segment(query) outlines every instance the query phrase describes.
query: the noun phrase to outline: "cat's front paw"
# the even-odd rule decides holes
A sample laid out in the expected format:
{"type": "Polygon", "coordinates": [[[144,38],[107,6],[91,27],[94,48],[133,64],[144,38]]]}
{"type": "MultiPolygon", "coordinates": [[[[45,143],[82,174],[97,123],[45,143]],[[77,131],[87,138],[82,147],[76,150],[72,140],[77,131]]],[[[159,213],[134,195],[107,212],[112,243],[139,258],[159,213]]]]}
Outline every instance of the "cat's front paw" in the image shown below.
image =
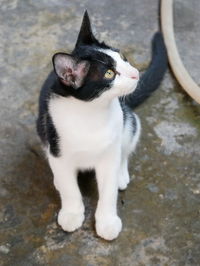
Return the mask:
{"type": "Polygon", "coordinates": [[[83,211],[75,213],[76,212],[70,212],[67,210],[62,209],[59,211],[58,218],[58,223],[62,228],[63,230],[68,232],[72,232],[81,227],[82,224],[84,220],[84,213],[83,211]]]}
{"type": "Polygon", "coordinates": [[[119,234],[122,228],[122,223],[120,218],[116,215],[105,216],[98,219],[97,217],[96,220],[96,231],[98,235],[106,240],[112,240],[118,237],[119,234]]]}

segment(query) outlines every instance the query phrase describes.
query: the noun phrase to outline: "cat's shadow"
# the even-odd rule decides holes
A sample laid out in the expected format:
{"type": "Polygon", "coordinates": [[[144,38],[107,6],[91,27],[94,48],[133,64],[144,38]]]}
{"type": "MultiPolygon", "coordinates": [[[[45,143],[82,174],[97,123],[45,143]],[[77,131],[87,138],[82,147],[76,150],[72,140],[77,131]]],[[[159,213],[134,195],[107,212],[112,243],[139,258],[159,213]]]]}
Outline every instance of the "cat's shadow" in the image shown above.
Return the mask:
{"type": "MultiPolygon", "coordinates": [[[[7,198],[9,199],[5,204],[5,208],[11,209],[15,211],[15,216],[21,216],[20,220],[24,220],[25,218],[24,214],[28,214],[27,218],[31,220],[36,225],[40,219],[37,217],[42,217],[46,215],[46,219],[43,224],[51,222],[55,220],[56,214],[60,208],[60,197],[53,184],[53,176],[47,161],[46,161],[42,152],[39,146],[32,145],[27,147],[23,154],[16,163],[11,166],[9,170],[9,176],[4,184],[8,193],[7,198]]],[[[95,173],[92,171],[86,171],[78,174],[78,182],[86,207],[92,211],[93,211],[96,205],[97,197],[97,188],[95,178],[95,173]]]]}
{"type": "Polygon", "coordinates": [[[97,194],[97,186],[95,176],[95,171],[91,170],[90,170],[83,172],[79,172],[78,177],[78,181],[79,187],[83,196],[87,197],[96,198],[97,194]]]}
{"type": "MultiPolygon", "coordinates": [[[[6,236],[9,241],[18,250],[24,249],[24,252],[28,252],[36,246],[45,245],[45,241],[44,236],[46,235],[55,239],[58,243],[64,241],[69,234],[61,230],[57,223],[57,215],[61,205],[59,194],[56,190],[53,184],[53,176],[47,161],[42,152],[39,144],[34,143],[30,145],[27,145],[26,149],[22,150],[21,154],[17,151],[17,159],[10,163],[9,168],[5,177],[1,184],[1,189],[6,193],[1,202],[3,207],[1,211],[4,218],[1,224],[1,228],[6,229],[6,233],[10,231],[14,232],[6,236]],[[29,239],[28,244],[24,245],[25,241],[24,239],[29,239]],[[39,242],[35,243],[35,238],[39,242]]],[[[82,227],[85,230],[91,231],[91,228],[94,228],[94,216],[97,200],[97,189],[94,172],[90,171],[90,172],[79,173],[78,178],[78,183],[82,194],[85,207],[85,214],[86,218],[82,227]]]]}

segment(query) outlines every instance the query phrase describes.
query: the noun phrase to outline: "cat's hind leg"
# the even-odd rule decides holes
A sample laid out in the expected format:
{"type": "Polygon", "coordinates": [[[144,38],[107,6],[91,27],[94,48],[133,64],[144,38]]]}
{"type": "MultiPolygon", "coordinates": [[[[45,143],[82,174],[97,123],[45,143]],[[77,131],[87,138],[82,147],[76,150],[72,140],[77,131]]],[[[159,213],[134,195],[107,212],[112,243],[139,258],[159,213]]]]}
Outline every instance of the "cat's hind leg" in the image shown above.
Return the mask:
{"type": "Polygon", "coordinates": [[[132,113],[130,113],[125,122],[124,129],[122,145],[121,164],[120,170],[119,173],[119,184],[118,186],[120,190],[125,190],[130,181],[130,178],[128,170],[128,160],[131,153],[134,152],[140,136],[141,128],[140,121],[136,114],[132,113]]]}
{"type": "Polygon", "coordinates": [[[122,159],[121,164],[120,170],[119,173],[119,179],[118,186],[119,190],[125,190],[130,181],[130,178],[128,170],[128,155],[127,157],[122,159]]]}
{"type": "Polygon", "coordinates": [[[66,158],[60,157],[55,157],[48,153],[48,158],[50,166],[54,176],[54,184],[60,195],[61,201],[61,209],[58,215],[58,223],[64,231],[72,232],[79,228],[82,224],[84,220],[84,207],[81,194],[77,182],[77,174],[71,163],[66,160],[66,158]]]}

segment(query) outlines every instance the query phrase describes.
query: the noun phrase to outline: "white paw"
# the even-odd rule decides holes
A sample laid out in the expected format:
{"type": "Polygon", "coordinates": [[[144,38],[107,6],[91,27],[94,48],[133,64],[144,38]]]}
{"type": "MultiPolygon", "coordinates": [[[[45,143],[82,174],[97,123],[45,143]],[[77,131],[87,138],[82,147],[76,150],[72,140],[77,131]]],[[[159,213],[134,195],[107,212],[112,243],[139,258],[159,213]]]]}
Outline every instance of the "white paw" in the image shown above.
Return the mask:
{"type": "Polygon", "coordinates": [[[128,173],[122,173],[124,174],[120,175],[119,179],[118,188],[121,190],[125,190],[127,187],[130,181],[130,178],[128,173]]]}
{"type": "Polygon", "coordinates": [[[113,216],[115,215],[111,216],[105,217],[98,219],[96,219],[96,231],[98,235],[106,240],[112,240],[118,237],[119,234],[122,228],[122,225],[121,220],[117,215],[113,216]]]}
{"type": "Polygon", "coordinates": [[[66,210],[61,209],[59,212],[58,217],[58,223],[62,228],[63,230],[68,232],[72,232],[79,228],[82,224],[84,220],[84,212],[73,213],[66,210]]]}

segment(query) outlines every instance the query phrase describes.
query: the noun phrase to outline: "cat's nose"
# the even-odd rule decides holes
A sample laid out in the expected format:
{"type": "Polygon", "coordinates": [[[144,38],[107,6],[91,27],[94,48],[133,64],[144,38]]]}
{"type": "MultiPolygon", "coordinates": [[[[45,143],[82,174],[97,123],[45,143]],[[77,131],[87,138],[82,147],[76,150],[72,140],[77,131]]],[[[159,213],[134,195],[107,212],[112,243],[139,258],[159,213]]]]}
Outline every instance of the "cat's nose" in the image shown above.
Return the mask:
{"type": "Polygon", "coordinates": [[[138,80],[139,78],[139,72],[140,71],[136,70],[131,74],[131,78],[134,79],[138,80]]]}

